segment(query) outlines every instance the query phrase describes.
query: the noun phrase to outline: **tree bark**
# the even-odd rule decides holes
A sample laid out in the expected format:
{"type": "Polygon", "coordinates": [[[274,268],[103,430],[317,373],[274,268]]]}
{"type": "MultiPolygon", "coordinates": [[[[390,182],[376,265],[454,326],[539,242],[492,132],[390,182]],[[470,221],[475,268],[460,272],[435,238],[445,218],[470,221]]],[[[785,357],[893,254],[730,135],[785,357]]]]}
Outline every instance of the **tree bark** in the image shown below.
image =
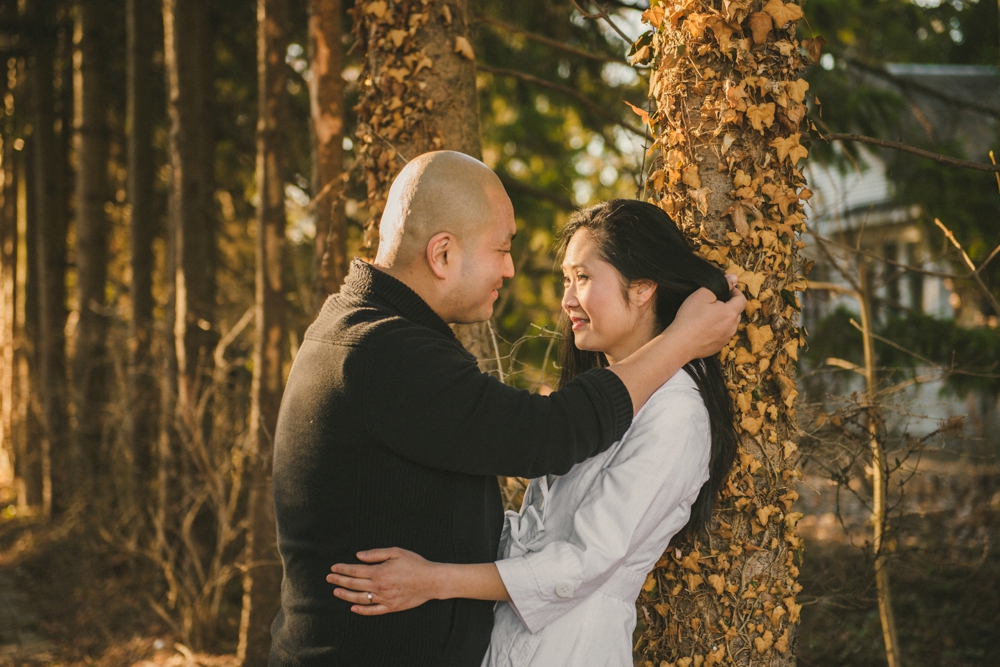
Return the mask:
{"type": "Polygon", "coordinates": [[[156,4],[147,0],[126,0],[126,100],[127,172],[126,195],[129,208],[129,223],[131,235],[131,271],[130,298],[131,314],[128,333],[129,359],[126,422],[127,436],[134,460],[135,488],[139,494],[152,474],[153,444],[156,440],[159,400],[152,348],[154,325],[153,269],[154,265],[153,245],[159,225],[153,199],[156,162],[153,147],[154,106],[152,49],[155,37],[156,4]]]}
{"type": "Polygon", "coordinates": [[[287,335],[284,308],[285,222],[284,188],[286,171],[287,73],[284,57],[288,41],[288,0],[258,0],[258,105],[256,180],[258,193],[255,298],[256,330],[250,416],[248,524],[242,612],[238,658],[243,667],[267,667],[270,648],[270,626],[280,605],[281,570],[277,548],[271,477],[272,440],[283,390],[283,366],[287,335]]]}
{"type": "Polygon", "coordinates": [[[163,0],[163,13],[165,46],[164,55],[168,86],[168,111],[171,126],[170,135],[171,187],[168,222],[173,236],[173,263],[170,269],[174,285],[175,315],[173,323],[178,372],[177,408],[188,428],[201,428],[192,421],[199,396],[210,376],[213,348],[216,341],[216,266],[214,198],[214,139],[212,129],[212,39],[207,3],[196,0],[163,0]]]}
{"type": "Polygon", "coordinates": [[[33,191],[37,231],[36,236],[37,270],[39,301],[39,332],[36,345],[38,389],[42,413],[42,436],[40,444],[42,471],[42,516],[48,518],[53,510],[53,476],[59,480],[58,488],[61,493],[66,488],[68,444],[66,405],[67,372],[65,351],[66,291],[67,173],[62,140],[56,130],[55,58],[58,39],[54,23],[56,0],[35,0],[36,18],[39,22],[35,37],[32,95],[33,99],[33,132],[34,168],[33,191]]]}
{"type": "Polygon", "coordinates": [[[312,185],[316,226],[315,246],[314,297],[314,311],[318,313],[327,296],[338,291],[348,271],[347,242],[347,222],[343,197],[344,81],[342,76],[343,62],[342,35],[342,0],[309,0],[309,37],[311,68],[310,90],[313,164],[312,185]]]}
{"type": "MultiPolygon", "coordinates": [[[[16,476],[20,466],[16,456],[15,435],[15,410],[17,378],[15,373],[17,328],[16,324],[17,296],[16,282],[18,253],[17,196],[18,183],[14,149],[14,139],[4,127],[5,135],[0,141],[0,230],[0,480],[8,484],[21,482],[16,476]]],[[[10,119],[4,119],[4,125],[10,125],[10,119]]]]}
{"type": "Polygon", "coordinates": [[[802,15],[796,4],[705,0],[691,4],[667,3],[643,14],[655,28],[650,95],[656,107],[651,119],[660,156],[648,180],[653,200],[676,219],[701,255],[738,275],[749,300],[740,333],[721,353],[726,379],[736,404],[739,457],[715,510],[709,533],[671,546],[647,581],[638,604],[643,627],[636,654],[641,665],[682,664],[794,665],[795,626],[799,618],[796,551],[802,546],[794,531],[800,513],[793,512],[796,450],[794,361],[805,334],[797,326],[798,304],[795,292],[806,288],[800,274],[798,234],[804,230],[803,201],[810,196],[797,165],[807,152],[799,143],[807,84],[798,78],[803,68],[795,38],[795,19],[802,15]]]}
{"type": "Polygon", "coordinates": [[[77,456],[87,463],[89,475],[99,475],[106,467],[103,463],[102,440],[110,379],[105,341],[109,324],[107,312],[106,287],[110,225],[105,210],[108,199],[108,162],[110,133],[106,120],[107,101],[104,89],[107,17],[107,8],[102,0],[77,0],[74,36],[74,148],[76,156],[76,249],[78,318],[73,368],[76,418],[77,456]]]}
{"type": "MultiPolygon", "coordinates": [[[[467,2],[401,0],[397,2],[357,5],[354,10],[356,35],[362,48],[365,64],[358,80],[363,81],[358,107],[358,157],[365,171],[370,219],[363,239],[373,255],[378,238],[378,226],[392,181],[409,159],[429,151],[449,149],[462,152],[481,160],[481,150],[475,63],[469,36],[467,2]]],[[[482,361],[493,357],[487,323],[454,327],[465,347],[482,361]]]]}

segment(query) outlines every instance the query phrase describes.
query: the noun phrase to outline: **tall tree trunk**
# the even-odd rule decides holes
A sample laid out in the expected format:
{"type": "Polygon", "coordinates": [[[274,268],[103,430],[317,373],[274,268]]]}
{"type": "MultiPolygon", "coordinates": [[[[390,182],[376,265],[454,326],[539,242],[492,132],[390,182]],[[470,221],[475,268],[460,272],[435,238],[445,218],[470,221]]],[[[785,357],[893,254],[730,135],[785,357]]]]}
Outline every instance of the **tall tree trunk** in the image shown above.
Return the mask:
{"type": "MultiPolygon", "coordinates": [[[[373,249],[378,240],[378,223],[385,206],[390,185],[407,160],[429,151],[445,149],[459,151],[481,160],[481,150],[475,63],[469,38],[466,0],[452,2],[404,0],[390,3],[376,2],[356,6],[354,10],[356,35],[362,45],[365,61],[359,80],[364,82],[358,107],[358,157],[366,172],[370,221],[365,232],[365,244],[373,249]]],[[[456,332],[467,348],[481,360],[492,357],[488,324],[456,326],[456,332]]]]}
{"type": "Polygon", "coordinates": [[[171,185],[169,223],[174,239],[172,268],[175,305],[174,332],[178,370],[177,407],[190,428],[202,427],[193,422],[195,407],[208,379],[216,333],[216,309],[214,183],[214,139],[212,129],[212,36],[207,3],[197,0],[163,0],[165,50],[164,54],[169,94],[171,185]]]}
{"type": "Polygon", "coordinates": [[[797,395],[793,364],[804,335],[797,325],[797,292],[805,288],[800,271],[798,234],[805,230],[802,202],[811,196],[796,165],[808,152],[799,143],[806,82],[798,78],[803,68],[795,38],[795,21],[803,14],[795,3],[697,1],[656,6],[644,15],[655,27],[650,95],[656,105],[652,120],[661,158],[650,178],[654,201],[675,218],[701,254],[738,275],[749,299],[740,333],[722,352],[724,371],[735,402],[740,457],[719,502],[708,534],[668,549],[647,582],[638,606],[645,626],[637,646],[637,657],[644,665],[677,664],[688,658],[695,664],[794,665],[795,625],[799,619],[795,524],[802,515],[791,510],[796,494],[794,402],[797,395]]]}
{"type": "Polygon", "coordinates": [[[34,203],[37,229],[36,242],[39,301],[39,333],[36,346],[38,393],[40,397],[43,423],[40,450],[42,469],[42,515],[50,517],[53,505],[53,475],[63,481],[59,486],[60,491],[65,491],[65,476],[53,471],[53,463],[65,473],[68,453],[67,444],[65,328],[67,314],[66,303],[66,263],[67,191],[65,157],[61,139],[56,130],[55,58],[58,38],[54,23],[56,0],[37,0],[35,17],[39,24],[35,43],[32,93],[33,97],[34,203]]]}
{"type": "Polygon", "coordinates": [[[278,559],[271,479],[272,440],[283,388],[283,368],[286,334],[286,323],[284,310],[285,204],[286,142],[284,132],[287,116],[287,72],[284,60],[288,39],[288,0],[258,0],[258,107],[256,176],[258,193],[255,295],[256,334],[254,348],[254,367],[251,391],[248,522],[243,604],[238,655],[242,665],[248,667],[267,666],[270,648],[270,626],[280,604],[281,570],[278,559]]]}
{"type": "MultiPolygon", "coordinates": [[[[38,255],[37,249],[38,239],[37,211],[34,193],[34,137],[27,137],[22,155],[22,175],[19,188],[19,206],[23,211],[19,221],[19,235],[21,239],[20,260],[24,267],[18,280],[24,295],[23,301],[24,307],[22,336],[23,348],[18,367],[19,386],[18,421],[21,426],[16,441],[25,487],[25,503],[44,515],[43,498],[44,487],[43,454],[40,444],[43,439],[37,408],[40,404],[38,370],[39,306],[38,255]]],[[[30,91],[37,83],[29,70],[27,97],[30,101],[26,106],[31,114],[30,91]]]]}
{"type": "Polygon", "coordinates": [[[108,368],[106,342],[109,320],[107,315],[106,286],[110,224],[104,208],[108,198],[108,162],[110,133],[106,120],[107,102],[103,87],[103,78],[106,68],[104,56],[108,48],[105,32],[107,28],[107,7],[102,0],[77,0],[74,36],[74,146],[77,164],[76,179],[76,247],[78,319],[73,370],[78,455],[87,463],[90,475],[101,475],[103,470],[102,436],[111,375],[108,368]]]}
{"type": "Polygon", "coordinates": [[[157,5],[149,0],[126,0],[127,63],[126,67],[127,197],[131,238],[131,281],[130,292],[131,314],[129,332],[128,408],[126,412],[127,435],[135,463],[136,489],[141,489],[152,473],[153,444],[156,438],[159,397],[152,351],[154,298],[153,293],[153,242],[157,234],[158,220],[154,205],[155,154],[153,148],[154,113],[152,51],[154,40],[157,5]]]}
{"type": "Polygon", "coordinates": [[[342,75],[343,57],[342,40],[342,0],[309,0],[309,37],[311,68],[310,90],[313,164],[312,187],[315,204],[314,215],[316,222],[314,288],[314,311],[318,312],[328,295],[338,291],[347,273],[347,221],[343,200],[344,81],[342,75]]]}
{"type": "MultiPolygon", "coordinates": [[[[19,468],[14,440],[16,412],[15,408],[17,379],[15,371],[17,330],[16,321],[17,308],[16,295],[18,231],[17,182],[18,172],[15,159],[14,140],[7,127],[3,127],[5,136],[0,141],[0,244],[0,480],[8,484],[21,481],[15,476],[19,468]]],[[[4,118],[4,125],[10,125],[10,118],[4,118]]]]}

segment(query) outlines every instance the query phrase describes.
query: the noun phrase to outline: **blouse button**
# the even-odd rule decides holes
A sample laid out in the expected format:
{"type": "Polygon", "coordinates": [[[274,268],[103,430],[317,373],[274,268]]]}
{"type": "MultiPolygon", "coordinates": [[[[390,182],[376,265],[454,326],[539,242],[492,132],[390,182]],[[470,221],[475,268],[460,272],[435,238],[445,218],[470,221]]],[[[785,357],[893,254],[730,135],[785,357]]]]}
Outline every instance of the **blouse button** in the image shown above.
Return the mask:
{"type": "Polygon", "coordinates": [[[556,586],[555,591],[556,595],[564,599],[573,597],[574,590],[571,584],[567,583],[562,583],[556,586]]]}

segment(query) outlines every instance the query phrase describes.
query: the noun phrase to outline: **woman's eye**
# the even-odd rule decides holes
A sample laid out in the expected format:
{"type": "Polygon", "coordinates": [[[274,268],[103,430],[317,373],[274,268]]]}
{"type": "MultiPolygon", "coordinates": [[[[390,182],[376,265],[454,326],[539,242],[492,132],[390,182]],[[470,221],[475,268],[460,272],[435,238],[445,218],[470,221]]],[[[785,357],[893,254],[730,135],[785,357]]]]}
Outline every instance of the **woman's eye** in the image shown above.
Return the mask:
{"type": "Polygon", "coordinates": [[[590,277],[585,274],[578,274],[577,276],[577,280],[580,281],[584,281],[590,279],[588,278],[590,277]]]}

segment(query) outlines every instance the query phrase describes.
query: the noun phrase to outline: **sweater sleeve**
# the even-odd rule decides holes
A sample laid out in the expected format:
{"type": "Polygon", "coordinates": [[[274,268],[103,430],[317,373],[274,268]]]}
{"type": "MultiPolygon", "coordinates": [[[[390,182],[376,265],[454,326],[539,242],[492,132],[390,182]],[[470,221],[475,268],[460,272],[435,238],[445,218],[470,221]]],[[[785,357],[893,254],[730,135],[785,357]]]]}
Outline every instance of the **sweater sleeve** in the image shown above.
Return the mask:
{"type": "Polygon", "coordinates": [[[539,550],[495,563],[511,599],[511,606],[532,634],[574,608],[617,574],[636,583],[636,592],[652,563],[643,571],[630,571],[624,564],[632,550],[654,538],[662,542],[650,553],[661,553],[675,533],[687,523],[691,506],[708,475],[710,432],[707,413],[697,391],[663,388],[643,407],[615,456],[599,474],[573,515],[571,531],[566,539],[545,544],[539,550]]]}
{"type": "Polygon", "coordinates": [[[576,464],[609,447],[628,429],[632,418],[632,403],[626,387],[615,374],[603,368],[586,372],[547,397],[508,386],[480,371],[475,361],[455,343],[421,326],[396,325],[374,337],[366,349],[363,407],[365,424],[375,438],[401,457],[430,467],[468,474],[534,477],[547,474],[563,474],[576,464]]]}

